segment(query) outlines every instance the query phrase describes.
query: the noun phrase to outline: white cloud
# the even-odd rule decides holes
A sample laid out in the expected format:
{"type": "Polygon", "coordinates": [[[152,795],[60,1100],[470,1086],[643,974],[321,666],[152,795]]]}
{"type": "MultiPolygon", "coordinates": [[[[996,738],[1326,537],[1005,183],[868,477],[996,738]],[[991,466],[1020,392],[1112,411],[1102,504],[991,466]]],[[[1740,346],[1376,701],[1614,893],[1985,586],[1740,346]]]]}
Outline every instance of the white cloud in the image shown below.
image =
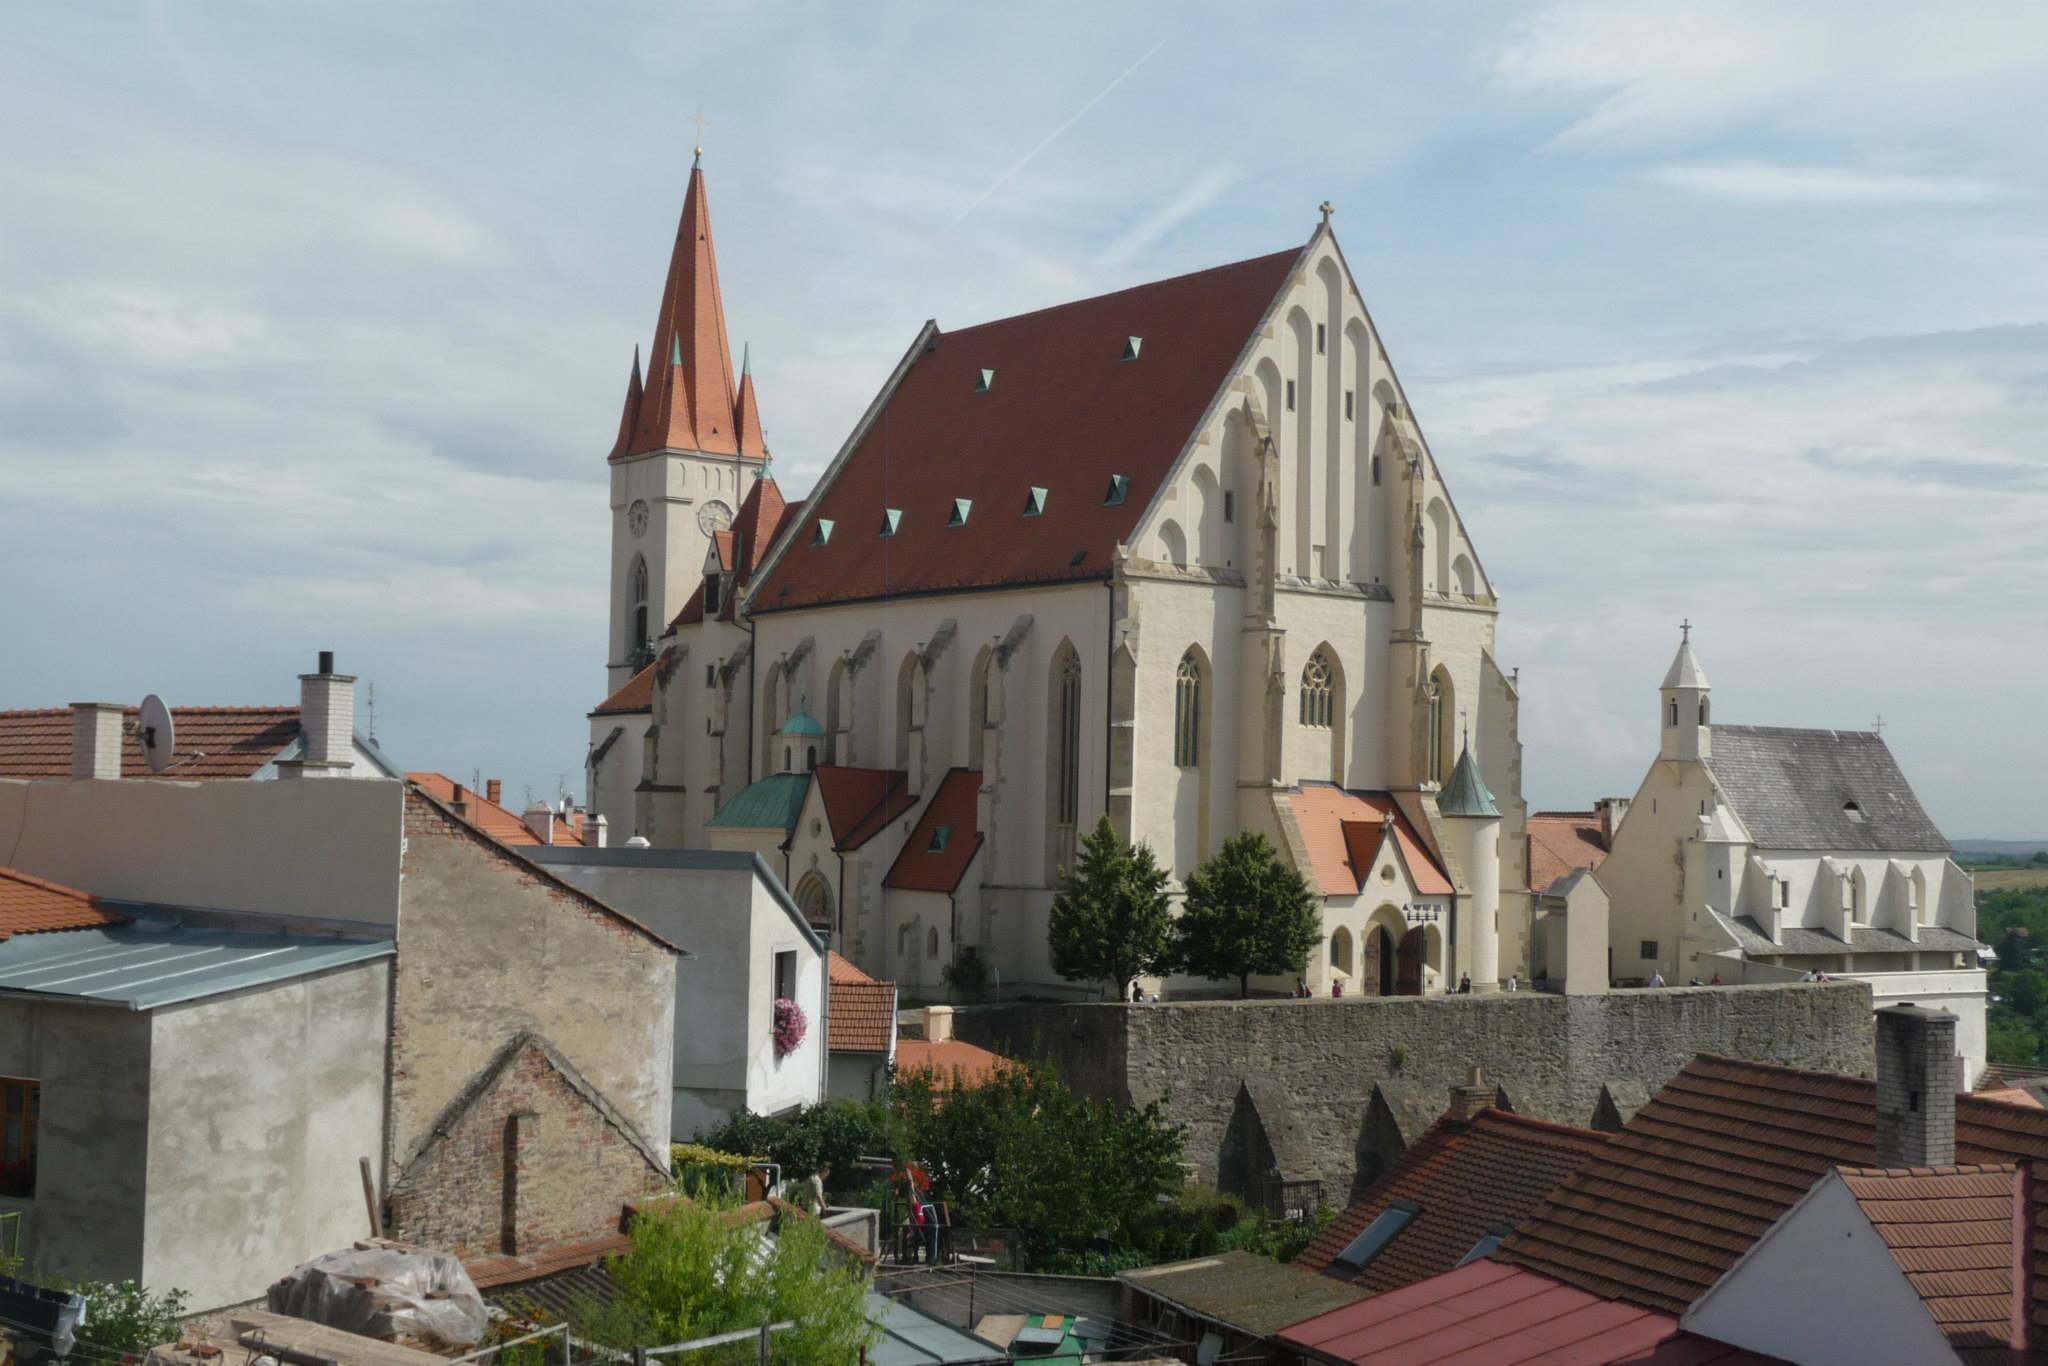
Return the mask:
{"type": "Polygon", "coordinates": [[[1662,165],[1646,173],[1651,181],[1715,197],[1773,203],[1838,204],[1977,204],[1999,197],[1999,188],[1978,180],[1871,173],[1833,166],[1782,164],[1752,160],[1662,165]]]}

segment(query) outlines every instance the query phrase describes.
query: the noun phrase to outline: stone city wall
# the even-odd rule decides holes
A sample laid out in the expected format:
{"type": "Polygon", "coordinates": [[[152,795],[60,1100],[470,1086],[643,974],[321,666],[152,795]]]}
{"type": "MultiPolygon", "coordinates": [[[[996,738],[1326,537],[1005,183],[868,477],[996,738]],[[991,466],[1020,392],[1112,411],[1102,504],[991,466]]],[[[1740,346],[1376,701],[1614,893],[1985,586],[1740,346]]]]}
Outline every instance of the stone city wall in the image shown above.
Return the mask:
{"type": "Polygon", "coordinates": [[[1834,1073],[1870,1075],[1874,1067],[1870,989],[1857,981],[1836,983],[1641,990],[1575,997],[1529,992],[1437,997],[986,1006],[960,1009],[953,1018],[956,1036],[1018,1059],[1049,1059],[1084,1094],[1129,1103],[1158,1102],[1189,1131],[1187,1157],[1199,1179],[1236,1190],[1270,1177],[1322,1180],[1326,1198],[1343,1199],[1444,1111],[1449,1091],[1475,1064],[1518,1113],[1589,1127],[1616,1127],[1697,1053],[1710,1052],[1834,1073]],[[1246,1150],[1259,1154],[1244,1171],[1246,1150]]]}

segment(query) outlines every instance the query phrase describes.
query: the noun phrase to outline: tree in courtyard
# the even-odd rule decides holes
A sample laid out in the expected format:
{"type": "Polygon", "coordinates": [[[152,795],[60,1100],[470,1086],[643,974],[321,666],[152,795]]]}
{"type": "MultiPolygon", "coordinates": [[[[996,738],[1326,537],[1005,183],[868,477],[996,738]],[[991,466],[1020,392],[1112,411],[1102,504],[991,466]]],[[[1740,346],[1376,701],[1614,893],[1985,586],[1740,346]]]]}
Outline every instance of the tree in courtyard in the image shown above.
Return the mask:
{"type": "Polygon", "coordinates": [[[1175,925],[1174,962],[1186,971],[1211,980],[1237,978],[1241,998],[1248,995],[1250,975],[1298,975],[1322,939],[1316,898],[1299,872],[1285,862],[1261,833],[1247,832],[1227,840],[1218,852],[1189,874],[1183,911],[1175,925]]]}
{"type": "Polygon", "coordinates": [[[1105,815],[1083,840],[1077,865],[1061,871],[1060,887],[1050,910],[1049,942],[1054,970],[1069,980],[1113,982],[1119,1000],[1125,999],[1133,979],[1166,968],[1171,961],[1172,921],[1166,889],[1167,875],[1146,845],[1124,846],[1105,815]]]}

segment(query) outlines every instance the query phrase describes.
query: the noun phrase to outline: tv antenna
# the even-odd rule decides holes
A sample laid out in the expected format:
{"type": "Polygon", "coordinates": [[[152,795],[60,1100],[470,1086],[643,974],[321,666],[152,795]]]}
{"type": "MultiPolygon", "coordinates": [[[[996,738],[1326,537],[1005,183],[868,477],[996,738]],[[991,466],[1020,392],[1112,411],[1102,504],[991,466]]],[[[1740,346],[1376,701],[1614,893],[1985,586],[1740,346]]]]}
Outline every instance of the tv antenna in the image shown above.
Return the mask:
{"type": "Polygon", "coordinates": [[[175,742],[175,726],[170,710],[157,694],[149,694],[140,704],[136,725],[136,735],[142,749],[144,760],[152,773],[161,774],[172,765],[175,742]]]}

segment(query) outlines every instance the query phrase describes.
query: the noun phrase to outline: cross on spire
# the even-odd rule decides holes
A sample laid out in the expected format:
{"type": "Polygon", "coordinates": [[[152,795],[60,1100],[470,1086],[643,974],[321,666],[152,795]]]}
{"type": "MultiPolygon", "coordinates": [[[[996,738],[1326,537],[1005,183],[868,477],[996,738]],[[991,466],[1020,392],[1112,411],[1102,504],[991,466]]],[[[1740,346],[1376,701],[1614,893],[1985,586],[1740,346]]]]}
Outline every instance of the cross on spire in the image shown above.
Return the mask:
{"type": "Polygon", "coordinates": [[[696,127],[696,134],[694,150],[696,156],[701,157],[703,150],[703,130],[712,122],[704,115],[701,104],[686,121],[692,122],[696,127]]]}
{"type": "Polygon", "coordinates": [[[1681,621],[1682,640],[1689,641],[1690,624],[1689,618],[1681,621]]]}
{"type": "Polygon", "coordinates": [[[1334,207],[1330,201],[1325,200],[1318,206],[1320,211],[1322,225],[1327,227],[1334,212],[1334,207]]]}

